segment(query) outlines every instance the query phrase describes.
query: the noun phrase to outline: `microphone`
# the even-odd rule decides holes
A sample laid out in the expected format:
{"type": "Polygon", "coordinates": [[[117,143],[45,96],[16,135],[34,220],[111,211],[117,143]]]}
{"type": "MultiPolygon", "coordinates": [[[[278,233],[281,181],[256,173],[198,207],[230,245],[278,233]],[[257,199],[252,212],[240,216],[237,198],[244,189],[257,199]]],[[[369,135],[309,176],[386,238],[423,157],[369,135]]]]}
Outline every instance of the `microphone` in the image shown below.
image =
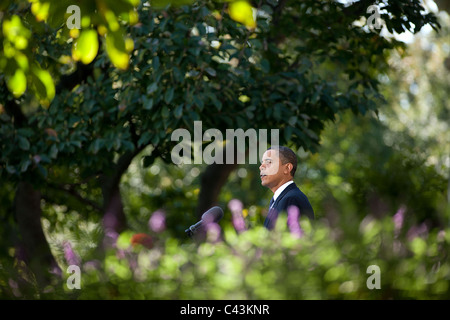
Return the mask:
{"type": "Polygon", "coordinates": [[[213,222],[217,223],[221,220],[224,214],[223,210],[219,207],[218,206],[214,206],[205,212],[202,216],[200,221],[193,225],[192,225],[187,229],[185,231],[190,238],[193,234],[205,224],[213,222]]]}

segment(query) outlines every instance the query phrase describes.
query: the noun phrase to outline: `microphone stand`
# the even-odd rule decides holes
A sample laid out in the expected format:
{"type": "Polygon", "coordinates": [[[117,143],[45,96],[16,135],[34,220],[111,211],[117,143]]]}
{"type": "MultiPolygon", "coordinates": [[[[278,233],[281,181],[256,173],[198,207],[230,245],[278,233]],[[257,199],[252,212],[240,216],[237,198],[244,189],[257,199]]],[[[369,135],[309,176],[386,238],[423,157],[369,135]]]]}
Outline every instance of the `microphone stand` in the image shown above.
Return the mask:
{"type": "Polygon", "coordinates": [[[192,238],[193,234],[193,230],[192,232],[191,227],[189,227],[189,228],[185,230],[185,232],[189,238],[192,238]]]}
{"type": "Polygon", "coordinates": [[[202,225],[203,221],[201,220],[195,224],[190,226],[189,228],[185,230],[185,233],[191,238],[192,238],[196,230],[200,228],[202,225]]]}

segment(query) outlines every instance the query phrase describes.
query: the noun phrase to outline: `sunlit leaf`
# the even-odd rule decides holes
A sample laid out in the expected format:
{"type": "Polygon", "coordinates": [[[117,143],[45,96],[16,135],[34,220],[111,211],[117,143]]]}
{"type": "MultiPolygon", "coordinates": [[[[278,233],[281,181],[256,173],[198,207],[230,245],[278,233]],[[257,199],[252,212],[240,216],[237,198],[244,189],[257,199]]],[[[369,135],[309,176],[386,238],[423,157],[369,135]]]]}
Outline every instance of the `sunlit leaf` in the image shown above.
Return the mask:
{"type": "Polygon", "coordinates": [[[25,73],[20,69],[17,69],[12,77],[11,77],[7,80],[7,84],[9,89],[13,94],[16,97],[20,97],[25,91],[27,86],[25,73]]]}
{"type": "Polygon", "coordinates": [[[34,67],[32,70],[35,77],[34,78],[34,83],[40,97],[48,102],[49,102],[54,98],[55,94],[55,87],[52,76],[50,74],[47,70],[44,70],[38,67],[34,67]]]}
{"type": "Polygon", "coordinates": [[[11,43],[13,43],[15,47],[19,50],[25,49],[28,45],[28,40],[32,33],[23,25],[19,16],[13,15],[10,20],[5,20],[3,23],[3,33],[11,43]]]}
{"type": "Polygon", "coordinates": [[[14,57],[18,65],[22,70],[27,71],[29,66],[28,61],[28,59],[26,55],[20,52],[18,52],[14,57]]]}
{"type": "Polygon", "coordinates": [[[81,60],[84,64],[88,64],[94,60],[97,55],[99,46],[98,41],[97,34],[96,30],[88,29],[82,31],[80,36],[75,42],[72,48],[72,57],[77,61],[81,60]]]}
{"type": "Polygon", "coordinates": [[[112,32],[106,34],[106,48],[108,55],[115,67],[124,70],[128,68],[129,62],[129,55],[126,50],[125,40],[123,38],[120,33],[110,33],[112,32]]]}
{"type": "Polygon", "coordinates": [[[231,2],[229,5],[229,14],[232,19],[236,21],[241,23],[250,28],[255,28],[256,26],[256,22],[254,18],[252,6],[246,1],[239,0],[237,1],[231,2]]]}
{"type": "Polygon", "coordinates": [[[104,15],[107,22],[110,30],[114,32],[119,30],[120,26],[116,17],[113,11],[109,10],[107,10],[104,15]]]}
{"type": "Polygon", "coordinates": [[[50,3],[46,2],[43,3],[38,1],[36,1],[32,3],[31,10],[37,21],[44,21],[47,19],[49,11],[50,3]]]}
{"type": "Polygon", "coordinates": [[[119,249],[127,249],[131,244],[131,239],[134,233],[130,231],[125,231],[121,233],[117,239],[117,243],[116,244],[119,249]]]}

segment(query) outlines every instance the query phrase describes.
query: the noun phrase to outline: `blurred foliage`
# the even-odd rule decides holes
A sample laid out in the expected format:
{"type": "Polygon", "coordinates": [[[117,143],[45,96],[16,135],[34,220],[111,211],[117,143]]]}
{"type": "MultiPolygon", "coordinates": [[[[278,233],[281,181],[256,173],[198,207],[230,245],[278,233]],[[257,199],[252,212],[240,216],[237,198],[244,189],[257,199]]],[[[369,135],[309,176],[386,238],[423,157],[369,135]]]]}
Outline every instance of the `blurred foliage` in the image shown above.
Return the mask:
{"type": "MultiPolygon", "coordinates": [[[[250,28],[232,19],[234,6],[245,12],[251,12],[246,1],[227,3],[203,0],[190,6],[174,6],[155,9],[144,1],[127,0],[115,1],[80,1],[82,30],[70,29],[64,25],[69,16],[66,10],[71,1],[2,2],[3,46],[0,51],[0,66],[5,73],[0,79],[0,98],[2,102],[0,109],[0,176],[10,180],[51,180],[48,169],[59,165],[77,167],[82,178],[113,170],[117,156],[136,152],[149,144],[159,150],[147,159],[146,165],[159,157],[169,161],[167,152],[173,145],[169,135],[177,128],[192,129],[193,121],[202,120],[205,129],[248,128],[280,128],[280,144],[289,141],[308,150],[317,151],[319,138],[326,122],[334,120],[339,112],[350,109],[356,114],[363,114],[375,109],[383,99],[379,92],[378,74],[388,68],[387,59],[391,50],[403,47],[402,43],[370,31],[359,21],[365,19],[366,9],[359,4],[349,6],[333,1],[292,1],[282,5],[272,1],[263,1],[258,4],[256,18],[257,28],[250,28]]],[[[417,0],[387,7],[392,17],[384,17],[388,30],[410,30],[416,32],[426,25],[439,28],[433,13],[422,14],[423,8],[417,0]]],[[[249,21],[245,13],[241,18],[249,21]]]]}
{"type": "MultiPolygon", "coordinates": [[[[121,50],[111,49],[116,40],[103,38],[99,27],[99,42],[95,41],[93,29],[85,29],[79,34],[77,47],[46,34],[42,22],[34,22],[39,31],[31,37],[15,14],[3,18],[4,50],[14,46],[18,70],[5,72],[6,85],[0,88],[2,97],[11,102],[11,92],[30,119],[30,127],[18,128],[0,104],[1,137],[0,232],[0,299],[304,299],[449,299],[450,264],[448,258],[450,238],[450,209],[446,195],[448,184],[448,133],[448,73],[441,69],[449,52],[448,19],[440,35],[429,36],[429,47],[415,43],[402,55],[389,57],[386,49],[402,45],[381,38],[358,27],[350,28],[336,20],[339,5],[323,11],[323,2],[311,1],[290,12],[305,15],[300,30],[288,13],[279,22],[285,36],[297,39],[281,44],[281,51],[273,45],[267,54],[263,44],[280,30],[270,30],[264,15],[258,17],[262,38],[251,39],[249,25],[242,27],[208,7],[173,8],[177,18],[140,6],[140,25],[120,24],[134,40],[132,57],[126,63],[119,53],[126,49],[126,35],[121,50]],[[300,161],[295,180],[310,199],[319,219],[312,224],[302,219],[303,238],[297,239],[286,230],[283,215],[272,233],[261,227],[271,193],[260,185],[258,167],[245,164],[232,173],[218,200],[226,215],[220,223],[222,240],[214,239],[214,229],[206,242],[191,241],[183,230],[197,221],[194,214],[203,166],[193,165],[174,166],[155,154],[153,144],[170,150],[167,138],[174,127],[189,126],[201,117],[214,127],[276,127],[282,122],[283,138],[299,153],[300,161]],[[32,272],[14,258],[20,255],[19,248],[10,245],[17,237],[13,207],[16,178],[30,179],[30,171],[44,177],[41,206],[43,211],[42,223],[51,250],[64,273],[43,291],[37,288],[32,272]],[[132,162],[120,184],[129,229],[119,234],[105,233],[100,223],[102,194],[92,176],[110,169],[119,156],[143,148],[132,162]],[[48,74],[61,76],[77,68],[76,60],[94,64],[94,77],[72,90],[57,94],[50,103],[53,90],[48,74]],[[235,198],[243,202],[242,214],[249,229],[239,235],[233,228],[229,202],[235,198]],[[73,262],[81,266],[81,290],[68,290],[66,267],[73,262]],[[368,266],[377,264],[381,270],[381,290],[369,290],[366,285],[368,266]],[[27,79],[27,87],[35,85],[41,98],[39,106],[23,87],[27,69],[34,75],[27,79]],[[156,232],[149,223],[157,212],[164,212],[166,229],[156,232]],[[226,28],[221,34],[208,33],[202,21],[226,28]],[[144,233],[151,237],[151,249],[137,244],[144,233]],[[273,103],[300,100],[308,106],[302,111],[295,105],[273,103]],[[45,68],[26,69],[26,61],[39,61],[45,68]],[[316,30],[330,20],[334,34],[316,30]],[[242,54],[241,65],[231,66],[229,60],[242,54]],[[210,56],[225,55],[227,62],[216,62],[210,56]],[[298,74],[281,73],[296,64],[298,74]],[[310,154],[306,150],[316,150],[320,135],[321,153],[310,154]],[[41,49],[36,52],[28,49],[40,40],[41,49]],[[355,120],[347,110],[366,115],[355,120]],[[254,100],[242,102],[238,95],[248,95],[254,100]],[[388,105],[378,105],[381,91],[388,105]],[[211,41],[224,41],[222,47],[214,48],[211,41]],[[191,27],[199,33],[183,37],[191,27]],[[48,63],[56,52],[58,64],[48,63]],[[317,16],[308,14],[309,7],[317,11],[317,16]],[[231,85],[231,92],[220,91],[231,85]],[[226,43],[228,33],[234,40],[226,43]],[[15,38],[8,36],[14,28],[15,38]],[[337,123],[324,123],[333,118],[337,123]]],[[[392,4],[396,13],[387,21],[391,29],[404,30],[406,8],[392,4]]],[[[27,9],[20,3],[5,2],[11,11],[27,9]]],[[[272,0],[261,10],[270,15],[272,0]]],[[[414,9],[411,20],[419,19],[414,9]]],[[[42,13],[35,7],[34,16],[42,13]]]]}
{"type": "MultiPolygon", "coordinates": [[[[398,234],[396,225],[390,216],[380,219],[367,218],[360,220],[348,215],[333,229],[324,220],[316,221],[312,226],[309,220],[301,220],[303,235],[300,239],[293,237],[286,228],[286,217],[281,216],[273,233],[259,226],[238,234],[232,227],[226,225],[222,233],[223,241],[212,232],[208,230],[207,241],[198,243],[174,238],[166,231],[157,234],[147,230],[155,245],[150,250],[140,245],[132,246],[128,240],[131,234],[127,231],[120,235],[116,243],[107,250],[103,260],[92,260],[80,250],[76,253],[81,254],[81,290],[69,290],[65,281],[71,273],[64,274],[62,279],[43,293],[23,290],[11,277],[6,275],[7,265],[0,269],[0,288],[2,298],[85,299],[449,299],[450,266],[449,261],[450,230],[436,230],[407,239],[404,233],[398,234]],[[381,289],[368,290],[366,283],[371,274],[366,269],[372,264],[380,267],[381,289]]],[[[64,271],[69,264],[65,261],[61,261],[64,271]]]]}

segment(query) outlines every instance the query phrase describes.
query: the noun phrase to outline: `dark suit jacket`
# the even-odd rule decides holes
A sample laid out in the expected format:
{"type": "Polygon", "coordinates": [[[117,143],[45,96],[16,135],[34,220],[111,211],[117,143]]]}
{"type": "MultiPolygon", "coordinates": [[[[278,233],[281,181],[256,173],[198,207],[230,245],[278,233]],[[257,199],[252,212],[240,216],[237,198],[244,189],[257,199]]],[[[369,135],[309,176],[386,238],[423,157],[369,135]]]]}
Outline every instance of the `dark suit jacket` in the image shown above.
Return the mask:
{"type": "Polygon", "coordinates": [[[269,211],[264,224],[265,227],[270,230],[274,228],[275,224],[277,218],[279,213],[283,212],[287,212],[287,209],[291,206],[295,206],[299,208],[300,212],[300,216],[306,216],[312,220],[314,220],[314,212],[312,207],[308,199],[304,193],[299,189],[294,182],[286,187],[276,200],[273,206],[269,211]]]}

